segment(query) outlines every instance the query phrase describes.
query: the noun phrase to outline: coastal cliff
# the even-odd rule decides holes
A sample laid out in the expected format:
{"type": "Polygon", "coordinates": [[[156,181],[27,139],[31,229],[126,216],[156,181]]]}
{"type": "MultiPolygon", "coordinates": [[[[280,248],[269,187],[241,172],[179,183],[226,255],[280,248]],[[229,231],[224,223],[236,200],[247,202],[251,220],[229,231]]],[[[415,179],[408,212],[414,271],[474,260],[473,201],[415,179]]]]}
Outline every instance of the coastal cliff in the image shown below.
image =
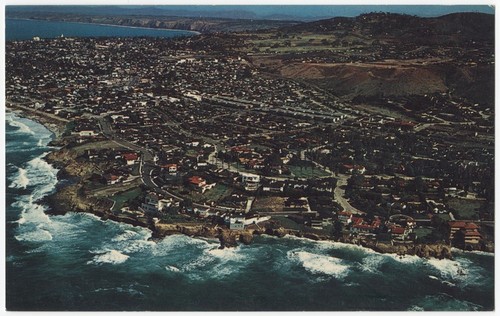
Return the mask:
{"type": "Polygon", "coordinates": [[[219,240],[222,248],[236,247],[240,243],[249,245],[252,241],[254,235],[259,231],[250,229],[240,230],[230,230],[202,224],[197,225],[178,223],[180,224],[171,224],[157,223],[153,225],[153,238],[160,238],[171,235],[178,234],[182,234],[193,237],[216,238],[219,240]]]}
{"type": "MultiPolygon", "coordinates": [[[[97,198],[88,193],[83,184],[84,179],[97,169],[95,165],[87,161],[76,161],[77,155],[74,151],[64,146],[65,142],[61,136],[66,122],[56,121],[49,117],[37,115],[38,113],[21,108],[17,108],[25,115],[45,125],[49,125],[56,134],[56,138],[52,143],[62,145],[60,149],[50,152],[44,159],[58,169],[58,179],[62,180],[55,193],[45,197],[44,201],[49,207],[47,214],[62,215],[68,212],[81,212],[93,214],[104,220],[111,220],[148,228],[152,231],[152,238],[161,238],[175,234],[182,234],[193,237],[215,238],[219,240],[222,248],[238,246],[239,243],[250,244],[256,235],[266,235],[280,237],[290,235],[317,241],[322,240],[332,240],[329,235],[287,229],[270,225],[265,226],[259,229],[231,230],[207,224],[177,223],[169,224],[154,222],[152,218],[144,216],[143,217],[122,215],[115,214],[111,211],[112,203],[109,199],[97,198]]],[[[443,244],[391,245],[393,244],[361,241],[356,239],[344,238],[339,242],[354,244],[371,249],[380,253],[394,253],[400,255],[414,255],[424,258],[452,259],[451,247],[443,244]]]]}
{"type": "MultiPolygon", "coordinates": [[[[152,218],[148,217],[117,215],[111,211],[112,204],[111,200],[94,197],[86,191],[81,181],[93,171],[96,167],[89,162],[77,162],[75,153],[69,149],[63,148],[47,155],[45,159],[59,169],[58,178],[68,182],[59,187],[55,193],[46,197],[45,201],[49,206],[47,213],[58,215],[64,214],[69,211],[91,213],[105,220],[112,220],[138,226],[149,228],[154,239],[176,234],[182,234],[193,237],[215,238],[219,240],[222,248],[237,247],[239,243],[250,244],[256,235],[266,235],[280,237],[290,235],[317,241],[322,240],[331,240],[330,235],[287,229],[270,225],[264,226],[259,229],[231,230],[207,224],[177,223],[169,224],[158,222],[154,222],[152,218]]],[[[451,247],[443,244],[425,244],[393,245],[389,243],[370,242],[349,238],[342,238],[339,242],[354,244],[382,253],[394,253],[400,255],[414,255],[424,258],[452,259],[451,247]]]]}

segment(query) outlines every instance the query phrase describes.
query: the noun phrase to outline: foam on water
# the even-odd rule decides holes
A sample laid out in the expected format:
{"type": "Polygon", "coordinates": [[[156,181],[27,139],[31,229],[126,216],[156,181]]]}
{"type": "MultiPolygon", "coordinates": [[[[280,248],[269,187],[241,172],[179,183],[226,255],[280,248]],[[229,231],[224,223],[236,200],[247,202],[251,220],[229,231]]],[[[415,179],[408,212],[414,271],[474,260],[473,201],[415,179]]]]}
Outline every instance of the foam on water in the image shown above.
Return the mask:
{"type": "Polygon", "coordinates": [[[40,228],[32,231],[28,231],[15,236],[15,237],[18,241],[35,242],[40,242],[51,241],[53,238],[52,234],[48,231],[44,229],[40,228]]]}
{"type": "Polygon", "coordinates": [[[92,260],[88,261],[87,264],[91,264],[100,265],[105,263],[116,264],[120,264],[125,262],[129,257],[129,256],[124,254],[119,251],[115,250],[109,250],[104,253],[99,254],[95,256],[92,260]]]}
{"type": "Polygon", "coordinates": [[[369,255],[363,258],[361,264],[360,262],[361,270],[363,271],[373,273],[380,273],[379,269],[386,260],[386,257],[385,257],[381,255],[378,254],[374,255],[369,255]]]}
{"type": "Polygon", "coordinates": [[[243,256],[240,252],[242,247],[238,248],[228,248],[220,249],[217,247],[218,248],[214,248],[206,250],[206,253],[223,261],[237,261],[242,260],[243,256]]]}
{"type": "Polygon", "coordinates": [[[33,197],[35,201],[40,199],[54,190],[57,183],[57,172],[58,170],[44,160],[42,159],[46,154],[46,153],[28,162],[27,166],[28,176],[31,185],[36,185],[37,187],[33,192],[33,197]]]}
{"type": "Polygon", "coordinates": [[[32,196],[24,196],[18,201],[12,205],[22,209],[18,223],[21,224],[30,223],[36,225],[43,223],[50,223],[51,221],[48,215],[44,212],[45,208],[44,206],[39,204],[35,203],[32,196]]]}
{"type": "Polygon", "coordinates": [[[445,293],[440,293],[436,295],[427,295],[420,299],[418,303],[412,305],[406,310],[411,311],[476,311],[481,310],[482,306],[463,300],[459,300],[445,293]]]}
{"type": "Polygon", "coordinates": [[[14,237],[19,241],[30,242],[43,242],[52,241],[53,237],[52,233],[54,225],[49,217],[45,212],[46,206],[39,204],[39,200],[54,190],[57,183],[57,170],[42,159],[47,153],[43,154],[28,161],[24,167],[18,167],[17,173],[13,178],[10,187],[15,189],[30,190],[31,194],[23,191],[24,195],[20,194],[17,196],[16,201],[10,206],[20,209],[19,217],[16,222],[19,224],[14,237]]]}
{"type": "Polygon", "coordinates": [[[29,178],[27,177],[27,173],[26,169],[20,168],[19,166],[18,170],[17,175],[9,186],[11,188],[19,188],[26,189],[30,182],[29,178]]]}
{"type": "Polygon", "coordinates": [[[128,240],[138,235],[137,234],[135,231],[129,230],[125,230],[125,232],[113,238],[112,237],[112,241],[123,241],[128,240]]]}
{"type": "Polygon", "coordinates": [[[7,120],[7,122],[10,126],[18,128],[17,132],[27,134],[34,135],[34,133],[29,126],[20,121],[19,118],[13,115],[9,115],[11,116],[6,116],[7,120]]]}
{"type": "Polygon", "coordinates": [[[168,271],[175,272],[180,272],[180,269],[174,266],[170,265],[169,265],[164,268],[168,271]]]}
{"type": "Polygon", "coordinates": [[[341,259],[329,256],[312,253],[304,251],[291,251],[287,252],[287,257],[293,260],[298,260],[306,270],[314,274],[323,274],[328,275],[334,277],[338,279],[343,279],[349,272],[349,266],[345,265],[341,259]]]}
{"type": "Polygon", "coordinates": [[[457,279],[461,277],[459,271],[465,269],[459,262],[447,259],[439,259],[431,258],[427,260],[427,263],[439,272],[441,277],[447,279],[457,279]]]}
{"type": "Polygon", "coordinates": [[[164,238],[158,242],[152,251],[152,256],[167,256],[180,248],[185,249],[194,248],[194,249],[210,247],[210,244],[205,240],[194,238],[189,237],[184,235],[172,235],[164,238]]]}

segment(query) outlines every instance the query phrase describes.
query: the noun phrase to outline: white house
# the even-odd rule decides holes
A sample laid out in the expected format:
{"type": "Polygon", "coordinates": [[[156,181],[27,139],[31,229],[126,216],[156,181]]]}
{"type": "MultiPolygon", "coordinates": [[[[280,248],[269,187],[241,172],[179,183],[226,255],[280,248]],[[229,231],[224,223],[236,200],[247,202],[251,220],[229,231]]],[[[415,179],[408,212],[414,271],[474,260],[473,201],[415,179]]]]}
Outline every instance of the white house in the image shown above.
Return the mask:
{"type": "Polygon", "coordinates": [[[253,174],[249,173],[240,173],[242,177],[242,183],[246,191],[256,191],[258,188],[260,184],[260,175],[253,174]]]}

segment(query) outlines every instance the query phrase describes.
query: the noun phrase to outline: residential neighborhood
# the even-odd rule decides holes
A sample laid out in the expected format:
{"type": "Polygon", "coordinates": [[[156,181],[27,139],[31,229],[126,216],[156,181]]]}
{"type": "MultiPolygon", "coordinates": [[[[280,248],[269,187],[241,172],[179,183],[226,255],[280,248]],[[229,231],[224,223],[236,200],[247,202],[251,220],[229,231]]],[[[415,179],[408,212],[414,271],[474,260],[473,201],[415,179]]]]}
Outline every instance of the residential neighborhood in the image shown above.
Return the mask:
{"type": "MultiPolygon", "coordinates": [[[[170,41],[148,38],[61,38],[52,40],[13,41],[7,43],[6,63],[9,74],[6,86],[7,103],[10,107],[26,108],[67,121],[63,137],[57,144],[91,169],[79,175],[82,187],[79,192],[108,204],[112,215],[139,218],[145,223],[187,221],[217,224],[232,230],[240,230],[252,225],[265,227],[276,225],[290,230],[312,232],[320,236],[359,243],[367,240],[396,244],[444,242],[468,249],[491,249],[493,232],[493,188],[494,152],[493,117],[480,105],[460,96],[442,92],[421,96],[385,96],[372,100],[363,97],[346,102],[320,87],[297,80],[270,75],[255,65],[255,56],[241,50],[201,49],[198,42],[185,37],[170,41]],[[383,104],[385,110],[376,109],[375,104],[383,104]]],[[[223,47],[241,39],[217,37],[211,38],[223,47]]],[[[292,59],[307,62],[312,60],[296,54],[292,59]]],[[[486,62],[483,55],[477,55],[477,63],[486,62]]]]}

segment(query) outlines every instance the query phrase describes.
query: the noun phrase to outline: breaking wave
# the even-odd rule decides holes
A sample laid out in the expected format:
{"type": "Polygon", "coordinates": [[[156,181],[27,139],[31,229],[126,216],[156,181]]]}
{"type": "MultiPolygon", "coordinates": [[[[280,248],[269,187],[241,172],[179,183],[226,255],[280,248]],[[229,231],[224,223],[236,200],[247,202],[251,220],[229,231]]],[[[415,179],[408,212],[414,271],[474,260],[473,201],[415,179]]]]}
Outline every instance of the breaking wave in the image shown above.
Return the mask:
{"type": "Polygon", "coordinates": [[[341,259],[329,256],[317,254],[312,253],[304,251],[289,251],[287,254],[288,258],[294,260],[298,260],[306,270],[314,274],[323,274],[332,276],[338,279],[343,279],[349,272],[349,266],[345,264],[341,259]]]}
{"type": "Polygon", "coordinates": [[[129,257],[129,256],[124,254],[119,251],[115,250],[110,250],[103,253],[97,254],[93,259],[87,262],[87,264],[93,264],[100,265],[105,263],[116,264],[120,264],[125,262],[129,257]]]}
{"type": "Polygon", "coordinates": [[[51,241],[53,238],[52,234],[47,230],[44,229],[40,227],[38,227],[38,229],[30,231],[25,232],[15,236],[15,237],[18,241],[37,242],[51,241]]]}
{"type": "Polygon", "coordinates": [[[20,168],[19,166],[17,175],[9,186],[11,188],[21,188],[26,189],[26,188],[30,182],[28,176],[27,178],[27,173],[26,169],[20,168]]]}
{"type": "Polygon", "coordinates": [[[17,128],[17,132],[20,133],[28,134],[33,135],[35,134],[33,130],[27,125],[19,120],[19,118],[12,114],[7,116],[6,115],[7,121],[7,123],[11,126],[17,128]]]}
{"type": "Polygon", "coordinates": [[[440,293],[436,295],[429,295],[425,296],[416,304],[410,306],[407,310],[410,311],[477,311],[482,310],[482,306],[466,301],[457,299],[447,294],[444,293],[440,293]]]}

